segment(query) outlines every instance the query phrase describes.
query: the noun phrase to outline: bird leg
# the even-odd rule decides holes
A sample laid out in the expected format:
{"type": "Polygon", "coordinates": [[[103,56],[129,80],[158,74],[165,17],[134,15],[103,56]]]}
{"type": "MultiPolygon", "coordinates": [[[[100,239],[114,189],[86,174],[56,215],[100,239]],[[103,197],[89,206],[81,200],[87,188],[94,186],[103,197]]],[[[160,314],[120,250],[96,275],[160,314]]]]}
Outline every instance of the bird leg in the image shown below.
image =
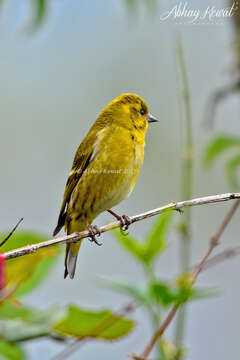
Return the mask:
{"type": "Polygon", "coordinates": [[[132,223],[132,221],[130,217],[126,215],[123,215],[121,216],[116,213],[112,210],[107,210],[110,214],[114,216],[119,222],[120,220],[121,225],[121,229],[124,231],[126,231],[128,229],[129,225],[133,224],[132,223]]]}
{"type": "Polygon", "coordinates": [[[88,220],[87,223],[87,228],[90,233],[90,241],[93,242],[99,246],[103,245],[97,240],[96,236],[100,236],[100,234],[101,234],[99,229],[97,225],[89,225],[88,220]]]}

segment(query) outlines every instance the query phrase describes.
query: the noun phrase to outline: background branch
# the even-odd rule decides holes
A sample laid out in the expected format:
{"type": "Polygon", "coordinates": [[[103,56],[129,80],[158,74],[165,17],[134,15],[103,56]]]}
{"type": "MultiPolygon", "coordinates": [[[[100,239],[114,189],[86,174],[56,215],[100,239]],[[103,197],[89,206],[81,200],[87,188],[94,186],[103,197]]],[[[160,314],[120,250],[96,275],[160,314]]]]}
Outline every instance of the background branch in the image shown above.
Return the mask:
{"type": "Polygon", "coordinates": [[[203,269],[203,270],[207,270],[207,269],[220,263],[226,260],[232,259],[232,258],[240,255],[240,245],[238,246],[237,246],[224,250],[208,259],[205,263],[203,269]]]}

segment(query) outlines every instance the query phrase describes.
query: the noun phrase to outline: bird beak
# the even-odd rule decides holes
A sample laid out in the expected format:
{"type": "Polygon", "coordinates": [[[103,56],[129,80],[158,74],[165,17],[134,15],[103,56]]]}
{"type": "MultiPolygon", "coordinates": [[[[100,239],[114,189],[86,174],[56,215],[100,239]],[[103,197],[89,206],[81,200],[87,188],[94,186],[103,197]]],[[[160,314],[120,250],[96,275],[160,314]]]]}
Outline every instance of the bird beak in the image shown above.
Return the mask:
{"type": "Polygon", "coordinates": [[[159,122],[159,120],[149,113],[146,117],[146,118],[148,122],[148,123],[159,122]]]}

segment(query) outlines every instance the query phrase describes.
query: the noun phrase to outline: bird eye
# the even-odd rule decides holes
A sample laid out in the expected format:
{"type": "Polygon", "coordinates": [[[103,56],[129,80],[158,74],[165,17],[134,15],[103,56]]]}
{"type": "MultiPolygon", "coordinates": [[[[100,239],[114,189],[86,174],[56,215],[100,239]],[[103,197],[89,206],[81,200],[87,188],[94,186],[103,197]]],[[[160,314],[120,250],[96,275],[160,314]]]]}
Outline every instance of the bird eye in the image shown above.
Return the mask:
{"type": "Polygon", "coordinates": [[[140,112],[141,115],[145,115],[145,110],[143,109],[141,109],[140,112]]]}

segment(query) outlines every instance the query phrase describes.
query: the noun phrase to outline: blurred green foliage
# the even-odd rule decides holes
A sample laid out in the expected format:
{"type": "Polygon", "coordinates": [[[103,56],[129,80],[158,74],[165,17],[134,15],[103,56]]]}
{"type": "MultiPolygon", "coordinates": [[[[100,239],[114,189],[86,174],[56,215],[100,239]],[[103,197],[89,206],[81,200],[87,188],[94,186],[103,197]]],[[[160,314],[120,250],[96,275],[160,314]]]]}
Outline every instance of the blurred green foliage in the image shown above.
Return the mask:
{"type": "MultiPolygon", "coordinates": [[[[108,341],[117,340],[129,334],[134,328],[134,321],[114,313],[109,308],[95,311],[81,308],[75,305],[65,306],[56,306],[40,310],[27,306],[19,301],[19,297],[35,290],[48,275],[61,252],[60,245],[42,249],[34,253],[7,261],[7,274],[6,289],[14,286],[15,291],[0,303],[0,357],[7,359],[26,359],[27,357],[21,349],[21,342],[46,337],[53,339],[58,338],[65,342],[69,337],[76,338],[92,338],[108,341]]],[[[180,304],[193,299],[209,297],[217,294],[212,290],[192,289],[191,277],[188,273],[184,274],[173,283],[168,282],[158,278],[154,269],[155,262],[167,247],[167,236],[172,223],[173,215],[171,211],[163,214],[158,218],[143,242],[119,231],[114,232],[116,240],[142,267],[146,275],[146,280],[144,286],[137,286],[133,284],[123,283],[112,281],[102,281],[116,291],[124,293],[131,297],[132,301],[142,305],[146,309],[155,329],[159,325],[163,314],[171,305],[180,304]]],[[[29,232],[17,232],[11,236],[1,249],[4,252],[27,245],[39,243],[46,240],[45,236],[29,232]]],[[[172,360],[171,356],[166,354],[174,352],[169,350],[170,342],[166,347],[166,339],[159,341],[159,359],[172,360]]],[[[1,234],[0,241],[5,238],[6,234],[1,234]]],[[[175,353],[179,353],[183,349],[174,349],[175,353]]]]}
{"type": "MultiPolygon", "coordinates": [[[[61,252],[61,246],[55,246],[46,248],[31,254],[13,259],[7,261],[7,271],[6,288],[0,290],[0,292],[6,289],[13,289],[15,291],[1,301],[0,306],[0,358],[18,360],[27,358],[20,346],[22,342],[44,337],[64,339],[71,336],[79,338],[88,337],[106,340],[116,340],[128,334],[134,328],[134,322],[116,314],[115,316],[111,310],[95,311],[91,311],[72,306],[66,307],[61,305],[48,308],[44,310],[40,310],[24,305],[19,301],[19,297],[35,290],[48,275],[61,252]]],[[[26,245],[39,243],[46,240],[46,237],[32,232],[15,232],[1,248],[3,253],[26,245]]],[[[0,235],[0,241],[6,238],[6,234],[0,235]]]]}
{"type": "Polygon", "coordinates": [[[43,311],[36,310],[31,308],[25,307],[19,304],[18,306],[12,304],[6,300],[0,309],[0,332],[1,336],[4,340],[12,343],[16,343],[37,338],[44,336],[48,336],[51,334],[53,325],[65,312],[63,308],[55,306],[43,311]]]}
{"type": "MultiPolygon", "coordinates": [[[[0,305],[0,358],[24,360],[26,356],[20,346],[21,342],[42,337],[61,336],[63,340],[67,337],[81,338],[88,337],[106,340],[116,340],[130,333],[134,326],[134,322],[121,316],[115,315],[111,310],[91,311],[71,305],[66,307],[61,306],[42,310],[35,309],[25,306],[19,301],[19,297],[35,290],[48,275],[61,252],[59,246],[47,248],[33,254],[8,261],[7,266],[7,287],[16,286],[16,290],[10,298],[4,300],[0,305]]],[[[185,273],[172,283],[158,277],[154,267],[155,263],[167,248],[167,241],[168,233],[172,224],[173,213],[169,212],[160,216],[143,242],[129,235],[124,235],[118,231],[114,232],[116,238],[121,247],[139,263],[145,274],[145,278],[140,287],[134,284],[122,283],[112,280],[103,282],[115,290],[126,294],[139,303],[146,309],[155,329],[159,326],[163,316],[170,306],[184,303],[190,300],[205,298],[218,295],[216,289],[202,289],[192,288],[191,274],[185,273]]],[[[229,135],[220,135],[212,139],[204,152],[204,164],[211,167],[220,156],[227,154],[231,155],[226,162],[226,173],[231,187],[235,189],[239,186],[237,171],[240,164],[240,138],[229,135]]],[[[30,232],[20,232],[13,235],[1,250],[5,252],[28,244],[32,244],[47,240],[44,236],[30,232]]],[[[32,17],[29,28],[33,30],[39,29],[46,19],[48,13],[50,0],[30,0],[32,8],[32,17]]],[[[182,358],[184,350],[176,347],[168,340],[162,338],[159,342],[159,355],[158,360],[170,360],[182,358]]],[[[136,13],[140,5],[145,5],[150,9],[155,9],[157,3],[156,0],[119,0],[124,2],[131,13],[136,13]]],[[[8,0],[0,0],[0,5],[8,0]]]]}
{"type": "Polygon", "coordinates": [[[160,351],[161,355],[161,360],[174,360],[181,359],[185,358],[185,357],[187,353],[185,349],[183,348],[176,349],[178,348],[169,340],[163,339],[159,344],[160,351]]]}
{"type": "Polygon", "coordinates": [[[132,330],[134,326],[134,322],[116,315],[109,310],[99,311],[101,312],[88,311],[80,309],[75,306],[70,306],[67,313],[66,317],[58,322],[54,327],[55,331],[64,336],[71,336],[79,338],[84,338],[88,337],[105,340],[116,340],[128,334],[132,330]]]}
{"type": "MultiPolygon", "coordinates": [[[[140,285],[133,284],[126,282],[121,282],[110,279],[99,279],[99,283],[115,291],[128,295],[134,301],[142,305],[146,310],[153,325],[153,329],[159,328],[163,316],[170,307],[176,305],[181,305],[191,300],[201,299],[219,295],[219,291],[213,288],[207,289],[198,289],[192,287],[192,274],[187,272],[183,274],[172,283],[162,279],[158,276],[155,270],[155,263],[167,248],[167,238],[173,222],[173,212],[169,211],[159,216],[150,231],[146,236],[143,242],[127,234],[123,234],[119,229],[112,232],[120,246],[134,258],[142,268],[145,274],[145,278],[140,285]]],[[[182,348],[177,348],[172,345],[170,346],[172,351],[167,351],[166,344],[170,344],[169,340],[160,339],[158,348],[159,352],[157,360],[171,360],[176,359],[176,355],[180,355],[184,352],[182,348]]]]}
{"type": "Polygon", "coordinates": [[[22,360],[26,359],[25,353],[23,351],[19,346],[13,343],[7,342],[3,340],[0,340],[0,353],[4,359],[15,360],[22,360]]]}
{"type": "Polygon", "coordinates": [[[226,134],[220,134],[222,135],[217,135],[212,139],[210,141],[207,145],[204,151],[203,160],[204,166],[208,167],[212,166],[220,157],[224,155],[228,155],[228,157],[225,161],[225,170],[229,185],[232,190],[238,190],[240,185],[239,179],[238,172],[240,165],[240,137],[232,135],[226,134]]]}
{"type": "Polygon", "coordinates": [[[125,234],[118,230],[114,231],[115,236],[121,246],[127,250],[132,256],[147,266],[151,264],[156,258],[160,254],[166,249],[166,233],[171,221],[172,216],[172,212],[167,212],[161,216],[155,224],[148,235],[146,237],[145,241],[142,243],[128,234],[125,234]]]}
{"type": "Polygon", "coordinates": [[[123,0],[125,3],[129,11],[132,12],[132,11],[136,12],[137,8],[138,10],[139,5],[146,5],[149,9],[153,10],[155,9],[157,5],[157,1],[155,0],[123,0]]]}
{"type": "MultiPolygon", "coordinates": [[[[39,29],[42,24],[43,24],[47,16],[48,12],[48,6],[50,2],[50,0],[27,0],[29,3],[32,9],[32,13],[29,25],[29,29],[32,31],[39,29]]],[[[0,10],[1,10],[3,6],[8,0],[0,0],[0,10]]]]}
{"type": "MultiPolygon", "coordinates": [[[[52,268],[57,259],[57,257],[60,253],[60,245],[43,249],[34,254],[9,260],[7,263],[7,269],[8,285],[17,285],[15,296],[19,296],[31,291],[42,282],[52,268]]],[[[47,240],[47,237],[30,232],[18,232],[13,234],[9,240],[2,246],[1,250],[5,252],[27,245],[41,242],[47,240]]],[[[0,242],[5,238],[6,234],[2,234],[0,237],[0,242]]]]}
{"type": "MultiPolygon", "coordinates": [[[[32,12],[31,17],[29,20],[28,29],[32,32],[39,30],[46,20],[48,15],[50,6],[50,2],[52,0],[24,0],[29,2],[32,9],[32,12]]],[[[118,0],[120,1],[124,4],[125,4],[130,14],[136,14],[140,4],[146,5],[147,9],[151,10],[153,12],[156,8],[157,4],[157,0],[118,0]]],[[[9,1],[7,0],[0,0],[0,9],[1,9],[5,2],[9,1]]],[[[53,3],[52,1],[51,6],[54,5],[54,1],[53,3]]]]}
{"type": "Polygon", "coordinates": [[[31,27],[33,30],[39,28],[39,27],[44,21],[47,15],[47,0],[31,0],[32,2],[33,12],[33,16],[32,20],[31,27]]]}

